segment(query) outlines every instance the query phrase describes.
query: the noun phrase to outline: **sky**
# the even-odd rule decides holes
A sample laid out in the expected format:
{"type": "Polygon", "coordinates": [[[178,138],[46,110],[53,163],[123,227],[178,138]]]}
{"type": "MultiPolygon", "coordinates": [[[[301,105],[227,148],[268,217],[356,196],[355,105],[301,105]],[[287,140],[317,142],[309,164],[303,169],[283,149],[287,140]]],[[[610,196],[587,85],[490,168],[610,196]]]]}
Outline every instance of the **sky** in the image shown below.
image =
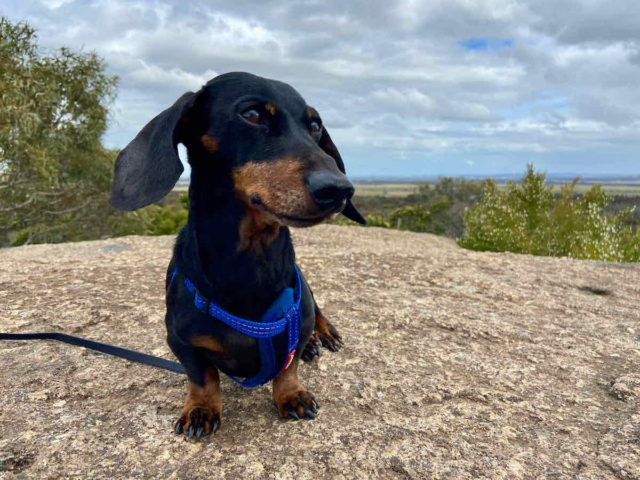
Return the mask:
{"type": "Polygon", "coordinates": [[[65,46],[77,51],[95,51],[106,60],[109,72],[119,77],[118,94],[103,142],[110,147],[125,147],[144,124],[189,89],[193,91],[215,76],[228,71],[246,71],[287,82],[319,111],[347,166],[347,171],[353,178],[382,177],[472,176],[523,173],[528,162],[551,175],[640,175],[640,1],[636,0],[400,0],[282,1],[268,0],[174,1],[108,0],[2,0],[0,13],[13,21],[25,21],[37,30],[40,46],[49,49],[65,46]]]}

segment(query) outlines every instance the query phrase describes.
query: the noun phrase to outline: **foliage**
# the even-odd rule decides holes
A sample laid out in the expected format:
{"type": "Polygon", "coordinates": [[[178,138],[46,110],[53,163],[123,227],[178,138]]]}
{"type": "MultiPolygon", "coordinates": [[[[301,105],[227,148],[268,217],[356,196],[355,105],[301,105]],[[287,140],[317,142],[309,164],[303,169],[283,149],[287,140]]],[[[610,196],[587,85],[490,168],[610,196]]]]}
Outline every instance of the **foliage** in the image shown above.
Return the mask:
{"type": "Polygon", "coordinates": [[[432,221],[430,212],[420,205],[407,205],[396,210],[392,213],[389,219],[389,224],[393,226],[394,228],[402,230],[409,230],[419,232],[429,232],[432,221]]]}
{"type": "Polygon", "coordinates": [[[507,251],[540,255],[565,256],[576,258],[615,261],[640,261],[640,231],[633,232],[632,228],[624,223],[632,210],[625,209],[614,215],[604,212],[610,201],[610,196],[599,186],[594,186],[582,196],[575,195],[576,180],[563,187],[555,200],[550,186],[545,184],[545,175],[534,171],[530,164],[520,184],[511,181],[502,191],[491,178],[483,183],[483,194],[480,202],[465,213],[466,230],[459,242],[461,246],[474,250],[507,251]]]}
{"type": "MultiPolygon", "coordinates": [[[[482,188],[478,182],[446,177],[434,185],[420,185],[417,192],[404,197],[375,196],[373,195],[357,196],[355,203],[364,214],[367,221],[367,226],[379,226],[387,228],[398,228],[438,234],[456,238],[461,236],[464,229],[463,216],[466,208],[475,204],[481,196],[482,188]]],[[[356,224],[338,216],[334,223],[356,225],[356,224]]]]}
{"type": "Polygon", "coordinates": [[[417,193],[407,197],[407,202],[410,203],[423,205],[425,210],[430,211],[430,221],[423,231],[453,237],[459,237],[464,231],[463,216],[465,208],[474,204],[479,200],[482,191],[479,182],[443,177],[434,185],[425,184],[420,186],[417,193]]]}
{"type": "Polygon", "coordinates": [[[165,206],[155,205],[148,206],[149,218],[147,221],[145,234],[150,235],[163,235],[174,234],[178,232],[186,222],[188,217],[188,196],[180,193],[178,202],[168,202],[165,206]]]}
{"type": "MultiPolygon", "coordinates": [[[[390,223],[383,218],[383,217],[375,215],[366,215],[365,218],[368,227],[369,226],[374,227],[391,228],[391,227],[390,223]]],[[[357,225],[354,221],[353,223],[357,225]]]]}
{"type": "Polygon", "coordinates": [[[107,120],[107,107],[115,95],[116,78],[106,74],[103,62],[94,53],[78,54],[63,48],[51,55],[42,55],[38,50],[34,31],[26,24],[11,24],[6,18],[0,18],[0,151],[0,245],[87,238],[93,238],[104,233],[109,222],[104,215],[112,210],[108,205],[107,198],[116,152],[105,149],[100,142],[107,120]]]}

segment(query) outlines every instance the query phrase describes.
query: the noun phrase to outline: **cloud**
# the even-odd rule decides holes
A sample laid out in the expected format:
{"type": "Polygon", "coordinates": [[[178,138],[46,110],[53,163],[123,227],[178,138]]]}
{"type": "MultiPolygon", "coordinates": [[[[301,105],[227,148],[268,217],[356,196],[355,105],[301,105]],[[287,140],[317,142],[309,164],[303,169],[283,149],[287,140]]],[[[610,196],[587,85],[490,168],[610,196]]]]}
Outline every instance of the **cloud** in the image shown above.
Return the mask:
{"type": "Polygon", "coordinates": [[[560,5],[553,0],[452,0],[388,2],[384,0],[219,1],[139,0],[58,0],[51,2],[32,0],[6,0],[0,7],[0,13],[14,21],[26,20],[37,29],[42,46],[52,48],[60,46],[97,51],[120,78],[119,95],[105,140],[109,145],[124,146],[149,119],[173,102],[184,90],[192,90],[219,73],[238,69],[290,82],[321,114],[355,175],[366,175],[372,172],[423,173],[478,171],[485,168],[512,172],[531,159],[553,169],[579,168],[592,172],[616,168],[621,172],[637,172],[640,137],[640,5],[636,0],[620,0],[616,2],[568,0],[560,5]]]}

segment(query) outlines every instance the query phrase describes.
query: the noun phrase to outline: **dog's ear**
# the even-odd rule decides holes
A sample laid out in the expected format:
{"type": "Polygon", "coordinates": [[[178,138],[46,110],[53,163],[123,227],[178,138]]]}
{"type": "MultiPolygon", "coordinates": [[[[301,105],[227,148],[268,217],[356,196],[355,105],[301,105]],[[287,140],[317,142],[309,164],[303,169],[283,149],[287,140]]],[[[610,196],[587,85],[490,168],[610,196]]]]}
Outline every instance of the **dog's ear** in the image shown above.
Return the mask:
{"type": "Polygon", "coordinates": [[[184,169],[178,155],[177,144],[181,142],[180,122],[193,104],[196,94],[192,92],[188,92],[183,95],[170,107],[152,119],[120,153],[116,160],[114,178],[110,198],[111,206],[121,210],[134,210],[158,201],[171,191],[184,169]]]}
{"type": "MultiPolygon", "coordinates": [[[[344,174],[346,174],[344,163],[335,145],[331,139],[329,133],[323,125],[322,130],[322,134],[319,141],[319,146],[329,155],[334,159],[340,171],[344,174]]],[[[341,213],[346,217],[362,225],[366,225],[366,221],[350,200],[347,200],[345,207],[341,213]]]]}

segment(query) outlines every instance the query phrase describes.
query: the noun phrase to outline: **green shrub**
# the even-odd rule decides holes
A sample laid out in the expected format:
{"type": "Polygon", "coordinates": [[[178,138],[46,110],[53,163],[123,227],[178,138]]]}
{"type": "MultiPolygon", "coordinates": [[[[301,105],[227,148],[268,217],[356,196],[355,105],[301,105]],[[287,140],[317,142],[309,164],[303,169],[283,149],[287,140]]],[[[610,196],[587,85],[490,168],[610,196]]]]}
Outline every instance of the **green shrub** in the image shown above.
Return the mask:
{"type": "Polygon", "coordinates": [[[146,229],[146,234],[151,235],[163,235],[174,234],[178,232],[186,222],[188,217],[188,198],[186,194],[181,194],[177,202],[175,201],[163,206],[157,205],[152,205],[148,207],[150,217],[147,222],[146,229]]]}
{"type": "Polygon", "coordinates": [[[574,258],[614,261],[640,261],[640,233],[633,233],[632,228],[623,224],[632,210],[627,209],[613,216],[604,212],[611,199],[598,184],[581,196],[575,194],[576,179],[570,184],[563,186],[558,197],[554,200],[551,186],[545,184],[545,175],[534,171],[533,166],[529,165],[521,183],[510,182],[504,190],[499,189],[493,180],[483,182],[483,191],[480,203],[465,212],[465,231],[458,243],[463,247],[475,250],[502,251],[540,255],[567,256],[574,258]]]}
{"type": "MultiPolygon", "coordinates": [[[[390,223],[383,218],[382,216],[374,215],[367,215],[366,214],[365,219],[367,223],[366,226],[373,227],[377,227],[390,228],[390,223]]],[[[353,223],[357,225],[354,221],[353,223]]]]}
{"type": "Polygon", "coordinates": [[[419,232],[429,232],[432,221],[430,212],[420,205],[407,205],[397,209],[390,215],[389,224],[394,228],[402,230],[409,230],[419,232]]]}

